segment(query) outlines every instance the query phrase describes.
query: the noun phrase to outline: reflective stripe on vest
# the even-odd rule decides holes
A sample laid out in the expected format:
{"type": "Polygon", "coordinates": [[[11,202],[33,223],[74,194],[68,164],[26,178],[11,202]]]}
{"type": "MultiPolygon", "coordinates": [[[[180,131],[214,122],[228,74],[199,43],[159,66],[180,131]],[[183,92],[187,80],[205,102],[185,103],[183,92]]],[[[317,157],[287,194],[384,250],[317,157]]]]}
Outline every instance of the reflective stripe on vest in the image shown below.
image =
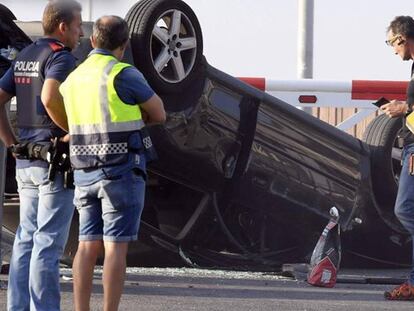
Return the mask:
{"type": "Polygon", "coordinates": [[[84,145],[77,145],[71,146],[70,151],[72,155],[91,155],[120,154],[127,153],[128,151],[128,144],[126,143],[112,143],[107,144],[84,145]]]}
{"type": "Polygon", "coordinates": [[[142,120],[139,106],[124,104],[117,94],[114,85],[115,78],[122,70],[131,65],[119,62],[111,55],[93,54],[73,72],[69,76],[60,88],[63,97],[67,114],[70,134],[70,152],[72,164],[75,168],[85,168],[112,165],[126,161],[128,153],[128,138],[131,133],[138,131],[145,125],[142,120]]]}

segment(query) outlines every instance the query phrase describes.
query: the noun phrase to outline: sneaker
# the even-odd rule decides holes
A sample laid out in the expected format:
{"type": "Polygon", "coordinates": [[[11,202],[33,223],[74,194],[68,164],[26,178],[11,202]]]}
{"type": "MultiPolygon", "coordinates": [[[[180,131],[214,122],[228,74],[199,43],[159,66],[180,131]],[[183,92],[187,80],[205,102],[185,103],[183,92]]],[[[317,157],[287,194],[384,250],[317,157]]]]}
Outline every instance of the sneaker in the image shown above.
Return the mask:
{"type": "Polygon", "coordinates": [[[398,286],[392,290],[388,292],[384,292],[384,298],[388,300],[414,300],[414,286],[411,285],[406,282],[398,286]]]}

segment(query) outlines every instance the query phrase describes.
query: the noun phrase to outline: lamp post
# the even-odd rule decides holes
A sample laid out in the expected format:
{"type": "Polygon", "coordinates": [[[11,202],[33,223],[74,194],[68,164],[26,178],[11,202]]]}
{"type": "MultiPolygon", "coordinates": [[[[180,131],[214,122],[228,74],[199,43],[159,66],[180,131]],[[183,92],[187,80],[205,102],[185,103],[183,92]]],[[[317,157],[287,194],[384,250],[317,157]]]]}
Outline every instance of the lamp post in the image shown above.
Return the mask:
{"type": "Polygon", "coordinates": [[[88,21],[92,21],[92,12],[93,0],[87,0],[87,7],[85,11],[86,13],[86,20],[88,21]]]}
{"type": "MultiPolygon", "coordinates": [[[[297,75],[299,79],[308,79],[313,78],[313,32],[314,26],[314,0],[298,0],[298,40],[297,63],[297,75]]],[[[304,111],[308,113],[312,113],[312,108],[307,107],[302,109],[304,111]]]]}

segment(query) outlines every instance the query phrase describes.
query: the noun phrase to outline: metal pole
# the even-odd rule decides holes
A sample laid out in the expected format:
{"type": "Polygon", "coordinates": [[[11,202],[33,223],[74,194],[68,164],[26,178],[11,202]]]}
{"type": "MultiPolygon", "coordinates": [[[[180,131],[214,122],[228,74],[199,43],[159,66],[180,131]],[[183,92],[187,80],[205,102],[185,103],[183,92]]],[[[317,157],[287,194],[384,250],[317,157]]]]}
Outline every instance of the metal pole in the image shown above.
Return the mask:
{"type": "MultiPolygon", "coordinates": [[[[298,78],[303,79],[308,79],[313,78],[313,46],[314,12],[314,0],[299,0],[298,7],[298,39],[297,70],[298,78]]],[[[312,108],[307,107],[302,109],[304,111],[310,113],[312,112],[312,108]]]]}
{"type": "Polygon", "coordinates": [[[85,10],[86,20],[88,21],[92,21],[92,3],[93,1],[91,0],[87,0],[87,5],[85,10]]]}

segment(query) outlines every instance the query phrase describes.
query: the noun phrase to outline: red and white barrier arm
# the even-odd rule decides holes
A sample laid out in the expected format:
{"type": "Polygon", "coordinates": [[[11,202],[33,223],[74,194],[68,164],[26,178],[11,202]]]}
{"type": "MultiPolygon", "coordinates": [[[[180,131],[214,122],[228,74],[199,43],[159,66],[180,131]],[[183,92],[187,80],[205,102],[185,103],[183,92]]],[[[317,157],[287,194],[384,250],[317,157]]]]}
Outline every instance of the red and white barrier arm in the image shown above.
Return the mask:
{"type": "Polygon", "coordinates": [[[390,81],[368,80],[335,81],[307,79],[289,80],[274,80],[263,78],[252,78],[242,77],[241,80],[282,100],[293,106],[300,107],[325,107],[348,108],[358,108],[358,112],[341,123],[336,126],[343,130],[347,130],[359,122],[372,113],[377,109],[372,103],[382,97],[392,100],[392,99],[405,100],[408,81],[390,81]]]}

